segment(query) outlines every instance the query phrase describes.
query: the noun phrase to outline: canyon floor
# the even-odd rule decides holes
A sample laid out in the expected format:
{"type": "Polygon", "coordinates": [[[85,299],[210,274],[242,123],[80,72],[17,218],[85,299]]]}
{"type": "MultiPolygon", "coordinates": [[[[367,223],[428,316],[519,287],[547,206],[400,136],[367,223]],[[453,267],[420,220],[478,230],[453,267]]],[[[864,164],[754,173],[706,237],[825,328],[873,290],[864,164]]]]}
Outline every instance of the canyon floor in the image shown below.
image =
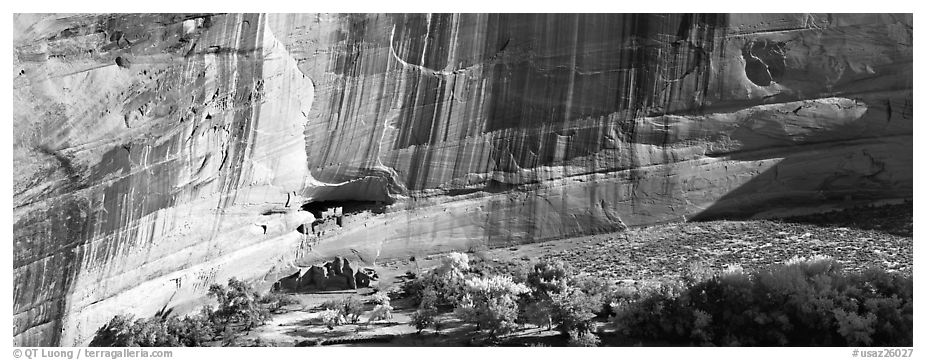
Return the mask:
{"type": "MultiPolygon", "coordinates": [[[[541,259],[564,260],[583,272],[611,279],[619,285],[657,282],[681,276],[720,270],[728,266],[739,266],[747,270],[783,262],[795,257],[832,256],[850,270],[862,269],[870,266],[911,274],[913,269],[913,203],[905,202],[900,204],[857,208],[829,213],[764,220],[726,220],[665,224],[629,230],[625,232],[602,234],[474,252],[471,257],[503,267],[535,262],[541,259]]],[[[350,291],[304,294],[292,294],[298,301],[265,325],[239,338],[239,346],[302,346],[325,345],[348,346],[460,346],[485,344],[483,339],[470,326],[462,324],[449,313],[441,315],[444,325],[441,331],[425,330],[419,335],[410,323],[410,314],[416,310],[404,299],[394,301],[395,312],[392,320],[368,325],[343,325],[329,331],[318,318],[321,303],[330,299],[353,296],[366,300],[375,290],[385,290],[402,285],[407,271],[420,272],[437,265],[440,254],[414,260],[406,259],[383,263],[377,268],[380,278],[371,288],[350,291]]],[[[565,341],[554,331],[529,327],[504,338],[495,345],[565,345],[565,341]]],[[[609,345],[641,345],[635,341],[615,334],[606,319],[600,319],[599,336],[609,345]]]]}

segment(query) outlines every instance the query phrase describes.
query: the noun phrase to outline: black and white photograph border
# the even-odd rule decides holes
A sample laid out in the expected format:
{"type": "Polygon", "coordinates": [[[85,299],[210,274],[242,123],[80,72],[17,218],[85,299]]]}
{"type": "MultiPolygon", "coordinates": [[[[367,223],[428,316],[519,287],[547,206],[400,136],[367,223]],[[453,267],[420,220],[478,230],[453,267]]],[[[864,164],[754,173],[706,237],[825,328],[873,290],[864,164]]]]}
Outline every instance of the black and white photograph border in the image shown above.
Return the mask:
{"type": "Polygon", "coordinates": [[[655,4],[484,4],[354,4],[154,4],[150,10],[111,4],[53,4],[13,10],[12,21],[11,168],[11,349],[14,358],[269,356],[449,356],[444,347],[467,347],[459,356],[567,356],[575,350],[592,356],[799,357],[912,357],[914,271],[913,4],[853,9],[840,3],[782,4],[770,9],[666,2],[655,4]]]}

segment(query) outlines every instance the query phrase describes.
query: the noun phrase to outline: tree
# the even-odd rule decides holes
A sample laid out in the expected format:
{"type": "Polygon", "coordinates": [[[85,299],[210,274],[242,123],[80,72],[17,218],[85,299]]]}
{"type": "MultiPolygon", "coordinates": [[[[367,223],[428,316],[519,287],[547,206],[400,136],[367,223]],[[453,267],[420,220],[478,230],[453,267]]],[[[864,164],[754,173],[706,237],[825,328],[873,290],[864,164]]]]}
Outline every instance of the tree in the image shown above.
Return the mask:
{"type": "Polygon", "coordinates": [[[253,292],[249,285],[235,278],[229,278],[227,287],[217,284],[213,284],[209,289],[208,294],[216,299],[218,303],[218,307],[215,313],[215,317],[223,323],[223,330],[230,324],[238,324],[243,325],[248,333],[253,327],[261,325],[270,317],[269,311],[259,306],[256,299],[260,296],[253,292]]]}
{"type": "Polygon", "coordinates": [[[908,346],[913,343],[912,328],[913,278],[902,274],[873,269],[862,272],[845,272],[837,261],[826,257],[814,257],[809,259],[797,258],[764,269],[727,271],[703,281],[678,285],[674,291],[662,290],[646,294],[639,299],[621,304],[612,321],[626,335],[638,338],[660,339],[679,343],[706,344],[726,346],[908,346]]]}
{"type": "Polygon", "coordinates": [[[319,314],[319,318],[322,322],[329,330],[333,330],[335,326],[341,325],[344,321],[344,317],[340,311],[332,309],[328,309],[323,311],[319,314]]]}
{"type": "Polygon", "coordinates": [[[595,317],[594,311],[599,308],[598,304],[590,299],[584,292],[574,287],[568,286],[562,292],[551,294],[551,314],[553,321],[557,326],[560,331],[567,335],[573,332],[580,334],[588,333],[594,331],[592,319],[595,317]]]}
{"type": "Polygon", "coordinates": [[[492,336],[507,333],[517,328],[516,322],[518,315],[518,297],[531,291],[527,286],[514,282],[509,276],[494,276],[486,278],[472,278],[465,281],[465,291],[464,298],[458,307],[457,313],[463,321],[476,324],[479,329],[489,330],[492,336]]]}
{"type": "Polygon", "coordinates": [[[186,316],[180,320],[169,324],[169,332],[177,335],[179,341],[183,346],[192,347],[205,345],[206,342],[215,339],[215,330],[210,322],[200,316],[186,316]]]}
{"type": "Polygon", "coordinates": [[[543,261],[534,265],[532,270],[527,274],[527,284],[532,291],[526,301],[527,305],[523,317],[531,323],[540,326],[546,325],[548,329],[555,325],[558,330],[572,338],[573,334],[582,336],[594,330],[592,320],[597,312],[601,312],[605,309],[604,302],[605,296],[610,290],[610,286],[607,282],[588,276],[581,276],[565,263],[557,261],[543,261]]]}
{"type": "Polygon", "coordinates": [[[524,306],[523,313],[524,321],[530,324],[532,324],[538,327],[545,327],[549,330],[552,330],[553,325],[552,310],[552,303],[548,299],[543,301],[529,302],[524,306]]]}
{"type": "Polygon", "coordinates": [[[89,346],[123,347],[142,346],[202,346],[216,337],[212,321],[203,313],[187,316],[180,318],[159,312],[157,317],[135,319],[126,315],[117,315],[98,330],[89,346]]]}
{"type": "MultiPolygon", "coordinates": [[[[247,284],[233,278],[228,280],[228,286],[213,284],[207,294],[218,301],[218,309],[206,304],[198,313],[180,317],[171,314],[171,309],[163,308],[150,318],[135,319],[128,315],[117,315],[98,330],[91,342],[90,346],[203,346],[206,342],[214,340],[220,333],[226,344],[233,344],[236,338],[235,329],[227,325],[242,325],[249,331],[255,326],[263,324],[270,316],[271,310],[277,311],[283,306],[294,302],[293,298],[276,294],[269,294],[262,296],[252,291],[247,284]]],[[[356,309],[361,306],[357,300],[356,309]]]]}
{"type": "Polygon", "coordinates": [[[421,302],[423,292],[427,289],[431,289],[436,295],[436,300],[435,307],[445,307],[452,308],[461,300],[463,292],[463,282],[468,271],[470,270],[469,259],[466,254],[458,253],[451,253],[441,258],[441,265],[425,274],[419,276],[415,279],[407,282],[403,285],[403,291],[407,296],[411,297],[416,304],[421,302]]]}
{"type": "Polygon", "coordinates": [[[109,322],[98,329],[94,337],[88,346],[95,347],[121,347],[136,346],[135,338],[134,323],[133,319],[131,315],[115,315],[109,322]]]}
{"type": "Polygon", "coordinates": [[[376,305],[369,315],[368,323],[392,318],[392,314],[393,308],[390,303],[390,298],[385,292],[378,292],[371,297],[371,302],[376,305]]]}
{"type": "Polygon", "coordinates": [[[168,323],[176,321],[176,317],[165,320],[158,317],[146,319],[137,319],[134,324],[135,340],[136,345],[128,345],[131,346],[154,347],[176,347],[181,345],[177,335],[170,332],[168,323]]]}
{"type": "Polygon", "coordinates": [[[422,330],[423,330],[436,324],[435,320],[438,313],[437,307],[438,299],[437,292],[431,287],[427,287],[422,292],[418,310],[411,315],[412,323],[420,334],[422,330]]]}
{"type": "Polygon", "coordinates": [[[351,323],[357,323],[359,320],[359,318],[363,312],[363,305],[361,301],[353,297],[347,297],[342,304],[342,313],[345,318],[349,319],[351,323]]]}
{"type": "Polygon", "coordinates": [[[361,301],[351,296],[350,297],[333,300],[329,300],[322,304],[323,309],[337,311],[338,313],[345,321],[349,319],[351,323],[356,323],[363,311],[363,305],[361,301]]]}

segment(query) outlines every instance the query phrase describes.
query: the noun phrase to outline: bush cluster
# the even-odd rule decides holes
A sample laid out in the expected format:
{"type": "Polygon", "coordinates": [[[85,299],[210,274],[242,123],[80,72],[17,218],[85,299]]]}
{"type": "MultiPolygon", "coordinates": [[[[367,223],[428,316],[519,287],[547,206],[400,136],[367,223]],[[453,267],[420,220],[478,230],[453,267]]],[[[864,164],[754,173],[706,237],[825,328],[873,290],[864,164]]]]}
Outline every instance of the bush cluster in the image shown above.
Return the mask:
{"type": "Polygon", "coordinates": [[[420,305],[423,300],[422,296],[426,290],[431,289],[436,297],[431,304],[436,308],[451,309],[463,299],[463,284],[465,276],[470,272],[469,260],[466,254],[452,253],[441,258],[441,263],[438,267],[416,277],[410,281],[405,282],[402,287],[402,291],[406,297],[411,298],[414,305],[420,305]]]}
{"type": "Polygon", "coordinates": [[[236,328],[242,328],[247,331],[269,319],[270,313],[279,311],[285,306],[296,303],[295,299],[290,296],[270,293],[262,296],[253,291],[249,285],[232,277],[226,286],[215,284],[209,288],[208,294],[217,301],[218,307],[204,306],[199,313],[182,317],[170,315],[170,311],[163,309],[151,318],[136,318],[125,315],[117,315],[98,330],[89,346],[121,347],[186,346],[201,346],[220,337],[229,345],[234,341],[236,328]]]}
{"type": "Polygon", "coordinates": [[[508,333],[516,329],[519,310],[518,301],[520,296],[529,292],[529,288],[522,284],[514,282],[510,277],[497,275],[489,277],[474,277],[466,280],[464,284],[463,298],[457,306],[455,311],[461,320],[469,323],[476,324],[478,329],[488,329],[491,335],[508,333]]]}
{"type": "MultiPolygon", "coordinates": [[[[352,296],[349,297],[325,301],[321,306],[323,310],[319,315],[319,319],[330,329],[348,322],[352,324],[357,324],[364,313],[364,306],[363,302],[352,296]]],[[[374,306],[372,310],[367,313],[368,319],[366,323],[367,325],[377,321],[391,319],[393,308],[390,303],[390,299],[387,293],[380,292],[375,294],[371,297],[370,301],[374,306]]]]}
{"type": "Polygon", "coordinates": [[[437,316],[441,309],[452,309],[457,317],[494,337],[516,331],[523,323],[559,329],[564,335],[584,344],[597,344],[590,338],[595,337],[592,319],[605,311],[610,300],[611,287],[607,282],[582,276],[561,262],[541,262],[529,267],[489,263],[484,261],[471,263],[466,254],[453,253],[443,259],[441,266],[406,283],[402,291],[418,305],[418,309],[412,316],[413,323],[418,330],[440,326],[437,316]]]}
{"type": "Polygon", "coordinates": [[[360,317],[363,313],[363,304],[360,300],[352,296],[345,298],[328,300],[321,305],[322,308],[328,311],[335,311],[343,320],[348,320],[353,324],[358,322],[360,317]]]}
{"type": "Polygon", "coordinates": [[[205,342],[213,340],[215,335],[213,326],[199,316],[187,316],[182,319],[174,316],[168,317],[156,317],[135,319],[131,316],[117,315],[105,325],[98,330],[89,346],[155,347],[202,346],[205,342]]]}
{"type": "Polygon", "coordinates": [[[282,312],[284,307],[291,305],[298,304],[298,301],[291,295],[272,292],[268,292],[257,299],[257,303],[262,307],[266,309],[271,313],[278,314],[282,312]]]}
{"type": "Polygon", "coordinates": [[[334,309],[326,309],[319,313],[319,318],[324,325],[330,330],[335,329],[333,328],[340,325],[345,322],[345,318],[343,314],[338,310],[334,309]]]}
{"type": "Polygon", "coordinates": [[[581,276],[573,269],[563,262],[542,262],[534,265],[527,274],[526,278],[527,284],[531,290],[530,295],[522,300],[528,302],[524,316],[526,321],[537,326],[555,327],[564,334],[569,335],[571,339],[577,336],[589,337],[594,330],[592,319],[603,312],[606,295],[612,291],[611,286],[606,282],[586,276],[581,276]]]}
{"type": "Polygon", "coordinates": [[[875,269],[854,273],[845,273],[839,263],[829,258],[820,257],[809,259],[794,259],[784,264],[748,273],[741,270],[729,271],[692,284],[665,285],[635,300],[617,302],[613,322],[625,334],[636,338],[666,340],[683,343],[735,346],[912,346],[913,306],[913,282],[911,277],[875,269]]]}
{"type": "Polygon", "coordinates": [[[391,305],[391,300],[388,294],[384,292],[377,292],[371,298],[371,303],[375,305],[369,316],[368,323],[384,320],[391,319],[393,308],[391,305]]]}

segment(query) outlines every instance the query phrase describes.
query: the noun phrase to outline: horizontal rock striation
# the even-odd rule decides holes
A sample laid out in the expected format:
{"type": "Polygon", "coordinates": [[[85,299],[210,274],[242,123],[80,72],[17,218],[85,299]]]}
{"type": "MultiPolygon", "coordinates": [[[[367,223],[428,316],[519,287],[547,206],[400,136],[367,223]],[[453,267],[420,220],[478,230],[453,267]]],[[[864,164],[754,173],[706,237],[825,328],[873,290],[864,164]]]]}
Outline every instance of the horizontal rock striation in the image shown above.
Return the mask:
{"type": "Polygon", "coordinates": [[[296,270],[342,256],[361,267],[381,259],[547,240],[675,220],[761,216],[796,207],[843,206],[861,202],[912,197],[912,15],[881,14],[226,14],[19,15],[14,17],[14,343],[21,346],[86,344],[102,323],[121,311],[146,316],[167,304],[181,311],[200,305],[208,284],[236,276],[265,288],[296,270]],[[336,222],[324,215],[340,207],[336,222]]]}

